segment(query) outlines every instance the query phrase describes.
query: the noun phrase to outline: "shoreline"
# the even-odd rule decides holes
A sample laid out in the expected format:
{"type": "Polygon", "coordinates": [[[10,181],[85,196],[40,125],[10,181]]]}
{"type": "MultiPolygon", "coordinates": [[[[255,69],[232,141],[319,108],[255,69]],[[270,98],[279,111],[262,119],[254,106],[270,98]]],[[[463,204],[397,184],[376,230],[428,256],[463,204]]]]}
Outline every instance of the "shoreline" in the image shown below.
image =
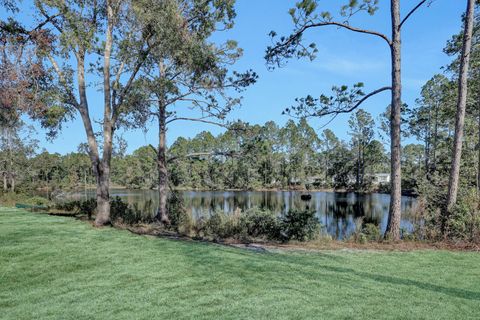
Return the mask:
{"type": "MultiPolygon", "coordinates": [[[[269,188],[247,189],[218,189],[198,188],[194,188],[176,187],[171,189],[175,191],[208,192],[280,192],[299,192],[307,194],[316,192],[337,193],[354,193],[362,195],[377,194],[390,194],[390,192],[383,191],[378,189],[376,189],[369,191],[360,191],[352,189],[345,189],[323,188],[314,189],[296,188],[289,189],[287,188],[269,188]]],[[[148,191],[156,191],[159,189],[128,188],[124,186],[114,185],[110,187],[110,190],[125,190],[148,191]]],[[[75,188],[67,191],[81,192],[87,190],[95,190],[96,188],[93,184],[84,188],[75,188]]],[[[414,198],[418,197],[418,194],[412,190],[402,190],[402,196],[414,197],[414,198]]],[[[46,191],[43,189],[39,189],[36,191],[46,191]]]]}

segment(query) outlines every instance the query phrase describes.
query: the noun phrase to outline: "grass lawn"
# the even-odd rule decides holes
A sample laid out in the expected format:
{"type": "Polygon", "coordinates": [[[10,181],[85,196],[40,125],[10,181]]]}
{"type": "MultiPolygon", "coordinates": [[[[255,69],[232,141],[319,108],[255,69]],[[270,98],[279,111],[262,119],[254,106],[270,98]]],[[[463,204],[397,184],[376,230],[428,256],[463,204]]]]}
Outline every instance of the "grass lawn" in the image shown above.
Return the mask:
{"type": "Polygon", "coordinates": [[[111,228],[95,229],[85,223],[68,218],[29,213],[12,209],[0,208],[0,319],[374,319],[480,319],[480,254],[468,252],[424,251],[407,252],[331,251],[316,253],[260,253],[210,244],[167,240],[136,235],[111,228]]]}

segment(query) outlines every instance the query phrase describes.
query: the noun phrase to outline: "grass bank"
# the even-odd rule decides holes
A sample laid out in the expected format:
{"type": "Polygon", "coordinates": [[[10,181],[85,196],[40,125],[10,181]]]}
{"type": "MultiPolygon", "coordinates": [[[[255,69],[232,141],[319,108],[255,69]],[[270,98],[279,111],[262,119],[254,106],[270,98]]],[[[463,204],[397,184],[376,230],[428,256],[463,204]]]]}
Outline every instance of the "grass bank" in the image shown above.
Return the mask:
{"type": "Polygon", "coordinates": [[[362,251],[327,251],[319,253],[260,253],[198,242],[175,241],[136,235],[112,228],[94,229],[88,224],[65,217],[55,217],[10,209],[0,209],[0,319],[7,319],[205,319],[400,319],[480,319],[480,254],[471,252],[427,251],[398,252],[362,251]]]}

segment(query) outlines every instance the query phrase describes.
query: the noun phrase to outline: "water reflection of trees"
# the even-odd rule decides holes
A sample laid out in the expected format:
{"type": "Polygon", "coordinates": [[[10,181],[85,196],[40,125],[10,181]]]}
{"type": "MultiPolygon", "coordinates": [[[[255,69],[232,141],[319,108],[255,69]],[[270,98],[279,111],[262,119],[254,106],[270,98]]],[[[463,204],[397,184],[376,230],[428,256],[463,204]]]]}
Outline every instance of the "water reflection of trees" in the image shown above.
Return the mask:
{"type": "MultiPolygon", "coordinates": [[[[181,193],[186,209],[195,218],[211,215],[215,211],[230,213],[238,209],[245,210],[255,207],[266,210],[270,210],[280,215],[285,214],[289,209],[308,210],[314,210],[322,223],[326,232],[336,238],[341,239],[349,236],[355,230],[357,218],[362,218],[363,224],[370,223],[374,224],[385,230],[387,221],[389,205],[389,195],[381,194],[372,194],[366,195],[351,193],[313,192],[311,201],[302,201],[300,197],[301,192],[288,191],[282,192],[271,192],[241,191],[237,192],[223,191],[185,191],[181,193]]],[[[124,200],[131,204],[137,203],[140,208],[144,207],[147,202],[151,200],[152,205],[150,210],[155,211],[158,205],[158,197],[157,192],[150,190],[118,190],[111,191],[112,196],[119,196],[124,200]]],[[[411,213],[416,199],[405,197],[402,200],[402,209],[404,214],[401,226],[407,229],[411,229],[415,221],[411,213]]],[[[94,196],[94,191],[87,196],[94,196]]]]}

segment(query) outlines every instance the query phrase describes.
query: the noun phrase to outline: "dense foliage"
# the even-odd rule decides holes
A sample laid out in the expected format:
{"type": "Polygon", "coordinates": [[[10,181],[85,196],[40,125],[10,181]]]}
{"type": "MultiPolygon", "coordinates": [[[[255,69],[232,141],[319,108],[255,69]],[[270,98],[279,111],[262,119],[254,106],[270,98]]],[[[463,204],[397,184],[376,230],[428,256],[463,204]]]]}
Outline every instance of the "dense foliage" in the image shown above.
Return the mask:
{"type": "MultiPolygon", "coordinates": [[[[223,133],[215,137],[210,132],[203,132],[191,139],[179,138],[169,148],[168,167],[172,186],[180,188],[209,189],[324,188],[344,188],[362,190],[368,190],[379,186],[373,182],[375,173],[388,173],[388,158],[381,141],[374,139],[374,120],[366,111],[360,110],[351,117],[351,140],[347,142],[339,139],[332,131],[327,129],[319,136],[304,119],[296,123],[290,119],[283,128],[270,121],[263,125],[252,125],[241,122],[234,123],[223,133]]],[[[24,154],[25,162],[16,162],[20,189],[43,189],[48,198],[61,190],[80,189],[91,186],[95,181],[87,155],[79,148],[78,152],[65,155],[51,154],[46,151],[33,155],[24,154]]],[[[158,185],[155,148],[148,146],[144,146],[127,155],[120,152],[115,152],[112,162],[112,184],[132,188],[154,189],[158,185]]],[[[417,159],[407,159],[412,167],[417,159]]],[[[3,154],[8,159],[7,148],[3,154]]]]}

